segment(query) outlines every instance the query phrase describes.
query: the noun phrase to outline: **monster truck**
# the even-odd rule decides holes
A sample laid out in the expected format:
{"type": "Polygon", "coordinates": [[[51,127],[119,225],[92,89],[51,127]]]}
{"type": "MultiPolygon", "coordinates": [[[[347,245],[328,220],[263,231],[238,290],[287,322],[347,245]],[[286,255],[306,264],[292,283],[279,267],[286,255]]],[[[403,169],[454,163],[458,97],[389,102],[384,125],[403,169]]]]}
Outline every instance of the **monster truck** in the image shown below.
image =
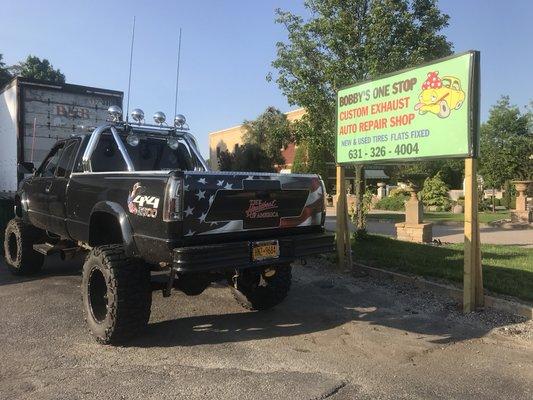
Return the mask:
{"type": "Polygon", "coordinates": [[[173,127],[162,125],[160,114],[156,125],[124,122],[114,111],[115,120],[88,132],[58,141],[33,175],[23,181],[15,199],[15,217],[6,227],[4,247],[7,264],[13,274],[33,274],[41,269],[45,256],[58,252],[63,259],[79,252],[87,252],[82,272],[82,295],[85,318],[90,332],[98,342],[105,344],[121,344],[140,332],[148,324],[153,290],[161,290],[167,298],[173,288],[193,296],[201,293],[214,281],[225,281],[230,285],[238,301],[251,310],[261,310],[273,307],[285,299],[291,284],[291,263],[307,256],[334,251],[334,236],[324,231],[325,210],[324,185],[318,175],[210,171],[185,123],[184,117],[178,116],[173,127]]]}

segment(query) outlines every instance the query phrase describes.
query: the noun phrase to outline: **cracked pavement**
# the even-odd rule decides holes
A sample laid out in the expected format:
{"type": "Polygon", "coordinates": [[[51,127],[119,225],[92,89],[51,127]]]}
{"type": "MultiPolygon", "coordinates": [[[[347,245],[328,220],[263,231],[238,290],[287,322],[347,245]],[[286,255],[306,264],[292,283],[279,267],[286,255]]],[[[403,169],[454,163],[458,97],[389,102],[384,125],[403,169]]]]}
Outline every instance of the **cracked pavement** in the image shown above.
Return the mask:
{"type": "Polygon", "coordinates": [[[215,284],[199,296],[191,297],[175,292],[167,300],[155,291],[150,324],[146,332],[126,347],[98,346],[87,333],[82,314],[80,288],[80,262],[62,262],[52,257],[39,277],[15,278],[0,264],[0,398],[11,399],[317,399],[533,399],[533,324],[511,316],[487,312],[462,316],[452,300],[392,282],[379,282],[372,278],[343,276],[327,271],[326,260],[314,259],[306,266],[294,266],[293,286],[287,300],[273,310],[259,313],[247,312],[234,301],[228,288],[215,284]]]}

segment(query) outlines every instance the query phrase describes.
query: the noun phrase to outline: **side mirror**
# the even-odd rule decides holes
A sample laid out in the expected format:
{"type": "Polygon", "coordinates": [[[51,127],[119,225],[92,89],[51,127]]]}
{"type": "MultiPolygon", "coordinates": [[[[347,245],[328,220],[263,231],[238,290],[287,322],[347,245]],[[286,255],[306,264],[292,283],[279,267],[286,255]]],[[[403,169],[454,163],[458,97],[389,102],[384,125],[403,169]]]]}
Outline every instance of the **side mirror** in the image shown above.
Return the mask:
{"type": "Polygon", "coordinates": [[[18,172],[22,174],[33,174],[35,171],[35,167],[33,162],[22,162],[18,163],[18,172]]]}

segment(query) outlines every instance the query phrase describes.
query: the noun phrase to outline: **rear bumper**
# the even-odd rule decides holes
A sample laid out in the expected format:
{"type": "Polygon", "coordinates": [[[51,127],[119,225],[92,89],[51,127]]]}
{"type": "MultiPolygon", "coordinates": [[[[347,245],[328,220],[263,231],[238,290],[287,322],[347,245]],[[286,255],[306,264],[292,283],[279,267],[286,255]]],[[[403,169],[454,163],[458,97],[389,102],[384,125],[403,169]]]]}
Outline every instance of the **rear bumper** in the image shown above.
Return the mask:
{"type": "Polygon", "coordinates": [[[173,266],[179,272],[194,272],[227,269],[232,268],[243,268],[255,266],[289,263],[303,257],[331,252],[335,251],[334,234],[328,233],[319,233],[317,234],[308,234],[277,238],[268,238],[278,240],[280,253],[279,258],[260,261],[251,261],[251,246],[253,241],[246,241],[177,248],[173,252],[173,266]]]}

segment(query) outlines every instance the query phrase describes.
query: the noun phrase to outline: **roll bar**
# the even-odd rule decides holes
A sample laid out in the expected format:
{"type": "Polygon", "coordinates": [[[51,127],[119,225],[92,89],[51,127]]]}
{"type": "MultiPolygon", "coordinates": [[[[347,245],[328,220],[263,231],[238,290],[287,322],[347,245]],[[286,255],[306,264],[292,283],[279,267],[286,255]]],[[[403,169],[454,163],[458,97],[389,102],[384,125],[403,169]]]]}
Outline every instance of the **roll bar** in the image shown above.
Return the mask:
{"type": "Polygon", "coordinates": [[[91,157],[99,141],[101,134],[110,129],[112,135],[123,158],[127,166],[127,170],[131,172],[135,170],[133,163],[116,129],[113,125],[104,125],[95,129],[90,138],[86,148],[82,157],[82,164],[84,172],[92,172],[91,157]]]}
{"type": "MultiPolygon", "coordinates": [[[[92,172],[91,157],[98,144],[101,134],[109,130],[111,133],[124,160],[128,171],[132,172],[136,170],[126,148],[115,126],[110,124],[99,126],[94,130],[90,137],[86,148],[82,157],[82,166],[84,172],[92,172]]],[[[201,164],[206,172],[210,169],[198,150],[195,138],[190,133],[182,131],[175,131],[174,133],[179,137],[183,138],[190,150],[201,164]]]]}
{"type": "Polygon", "coordinates": [[[182,136],[185,141],[196,157],[200,162],[205,171],[209,171],[209,168],[198,150],[195,138],[189,133],[187,132],[182,132],[182,136]]]}

